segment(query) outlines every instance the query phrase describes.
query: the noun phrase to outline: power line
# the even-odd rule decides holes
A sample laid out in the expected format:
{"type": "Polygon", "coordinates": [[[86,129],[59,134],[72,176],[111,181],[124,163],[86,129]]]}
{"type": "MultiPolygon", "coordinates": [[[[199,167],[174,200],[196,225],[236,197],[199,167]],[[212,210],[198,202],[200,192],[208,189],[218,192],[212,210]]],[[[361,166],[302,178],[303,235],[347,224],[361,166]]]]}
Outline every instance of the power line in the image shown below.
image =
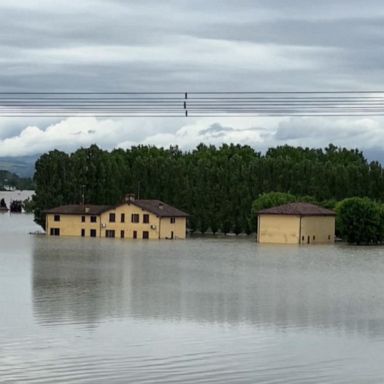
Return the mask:
{"type": "Polygon", "coordinates": [[[0,92],[0,117],[67,117],[74,116],[117,117],[198,117],[269,116],[384,116],[384,91],[375,91],[271,91],[249,92],[0,92]]]}

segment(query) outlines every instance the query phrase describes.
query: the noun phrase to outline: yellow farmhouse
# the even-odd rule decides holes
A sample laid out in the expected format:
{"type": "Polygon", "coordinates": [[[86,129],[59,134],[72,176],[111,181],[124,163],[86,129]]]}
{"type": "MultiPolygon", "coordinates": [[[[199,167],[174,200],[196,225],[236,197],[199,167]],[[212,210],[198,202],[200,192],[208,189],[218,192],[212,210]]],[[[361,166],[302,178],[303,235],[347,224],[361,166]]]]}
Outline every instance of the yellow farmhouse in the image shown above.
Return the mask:
{"type": "Polygon", "coordinates": [[[66,205],[58,207],[45,211],[46,217],[46,233],[51,236],[105,237],[109,238],[146,239],[185,239],[186,235],[186,221],[188,214],[177,209],[159,200],[136,200],[131,197],[121,204],[116,206],[84,205],[66,205]]]}
{"type": "Polygon", "coordinates": [[[333,243],[335,235],[335,212],[312,204],[296,202],[258,211],[258,227],[257,242],[262,243],[287,244],[316,244],[333,243]]]}

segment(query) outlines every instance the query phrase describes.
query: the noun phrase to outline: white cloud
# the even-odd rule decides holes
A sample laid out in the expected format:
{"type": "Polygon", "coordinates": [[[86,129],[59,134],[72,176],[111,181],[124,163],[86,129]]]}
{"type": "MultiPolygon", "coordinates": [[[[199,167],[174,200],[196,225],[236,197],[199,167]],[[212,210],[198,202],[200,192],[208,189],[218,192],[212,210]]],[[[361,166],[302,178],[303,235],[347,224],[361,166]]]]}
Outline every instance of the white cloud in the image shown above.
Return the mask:
{"type": "Polygon", "coordinates": [[[143,140],[143,144],[162,146],[177,145],[183,149],[191,149],[195,147],[200,143],[219,145],[223,143],[229,143],[244,144],[256,146],[264,142],[261,134],[265,132],[265,128],[256,128],[250,124],[249,119],[239,119],[236,124],[231,123],[230,119],[222,119],[218,124],[217,119],[208,118],[196,120],[195,122],[185,125],[173,133],[162,134],[162,133],[152,135],[143,140]],[[217,128],[213,130],[209,128],[215,126],[217,128]]]}
{"type": "Polygon", "coordinates": [[[77,147],[90,145],[93,143],[98,143],[102,146],[108,147],[114,143],[120,127],[120,123],[110,120],[98,120],[94,118],[69,118],[58,123],[49,126],[45,130],[36,126],[28,126],[17,135],[0,140],[0,155],[4,156],[27,155],[45,152],[55,148],[68,151],[72,150],[77,147]]]}
{"type": "Polygon", "coordinates": [[[35,154],[44,152],[54,149],[58,149],[70,152],[82,146],[88,146],[95,143],[106,149],[111,149],[116,147],[127,148],[133,145],[146,144],[167,147],[171,145],[177,145],[184,149],[190,149],[202,142],[209,144],[219,145],[225,142],[230,142],[253,145],[257,145],[263,142],[267,128],[255,128],[251,119],[247,118],[236,119],[232,118],[223,118],[218,123],[217,119],[209,118],[192,120],[178,119],[142,119],[120,120],[88,118],[69,118],[49,126],[45,129],[37,126],[28,126],[19,133],[0,141],[0,156],[11,156],[35,154]]]}
{"type": "Polygon", "coordinates": [[[182,149],[187,150],[195,148],[199,143],[211,144],[219,146],[223,143],[231,143],[249,145],[261,150],[272,146],[288,144],[296,146],[323,147],[332,142],[336,145],[362,149],[377,148],[378,144],[384,140],[383,119],[377,118],[362,118],[357,120],[350,118],[252,118],[248,117],[238,118],[225,117],[219,118],[205,118],[185,119],[159,118],[145,119],[141,118],[129,119],[99,119],[90,117],[86,118],[74,117],[44,127],[36,125],[30,125],[10,137],[0,140],[0,156],[26,155],[46,152],[55,148],[69,152],[73,151],[82,146],[88,146],[94,143],[105,149],[126,148],[141,144],[168,147],[172,145],[177,145],[182,149]]]}
{"type": "Polygon", "coordinates": [[[292,145],[303,145],[311,147],[321,147],[331,143],[341,146],[363,148],[371,148],[377,146],[378,143],[384,141],[384,119],[377,117],[345,118],[316,117],[308,118],[300,118],[296,117],[280,122],[277,127],[274,137],[276,143],[283,142],[292,145]]]}

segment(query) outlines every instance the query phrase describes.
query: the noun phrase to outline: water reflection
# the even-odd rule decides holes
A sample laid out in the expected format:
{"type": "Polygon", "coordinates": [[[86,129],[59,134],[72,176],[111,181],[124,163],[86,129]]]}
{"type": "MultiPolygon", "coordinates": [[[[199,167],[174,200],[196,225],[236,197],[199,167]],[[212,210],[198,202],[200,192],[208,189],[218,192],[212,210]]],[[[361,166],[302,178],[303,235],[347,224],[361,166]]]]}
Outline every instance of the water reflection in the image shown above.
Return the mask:
{"type": "Polygon", "coordinates": [[[383,335],[384,263],[378,250],[370,249],[365,256],[363,247],[357,255],[353,249],[340,247],[287,248],[275,247],[259,247],[252,242],[240,241],[193,240],[184,242],[129,242],[109,240],[59,239],[42,238],[35,241],[33,253],[33,298],[34,314],[41,324],[83,323],[90,326],[108,319],[128,317],[132,318],[157,319],[238,325],[265,326],[283,330],[289,328],[331,328],[345,332],[358,332],[373,336],[383,335]]]}
{"type": "Polygon", "coordinates": [[[40,321],[45,324],[54,323],[83,323],[91,325],[109,317],[123,316],[124,312],[129,305],[129,283],[124,281],[129,275],[129,266],[124,264],[124,260],[112,254],[105,255],[100,250],[97,240],[87,244],[83,242],[74,240],[67,241],[59,239],[38,239],[35,243],[33,255],[33,301],[34,311],[40,321]]]}

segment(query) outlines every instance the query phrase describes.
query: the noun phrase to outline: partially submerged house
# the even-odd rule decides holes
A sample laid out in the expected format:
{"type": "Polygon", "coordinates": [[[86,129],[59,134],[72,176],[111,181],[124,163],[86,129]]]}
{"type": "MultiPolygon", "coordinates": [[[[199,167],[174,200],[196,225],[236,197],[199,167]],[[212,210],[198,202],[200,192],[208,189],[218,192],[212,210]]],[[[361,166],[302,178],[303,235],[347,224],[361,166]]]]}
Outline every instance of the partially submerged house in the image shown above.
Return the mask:
{"type": "Polygon", "coordinates": [[[145,239],[184,239],[186,236],[186,221],[188,214],[159,200],[136,200],[131,196],[126,198],[125,202],[115,206],[107,206],[82,204],[78,205],[65,205],[44,211],[46,215],[46,233],[51,236],[105,237],[110,238],[145,239]]]}
{"type": "Polygon", "coordinates": [[[287,244],[310,244],[333,243],[335,236],[335,212],[313,204],[296,202],[265,209],[258,212],[258,223],[257,242],[262,243],[287,244]]]}

